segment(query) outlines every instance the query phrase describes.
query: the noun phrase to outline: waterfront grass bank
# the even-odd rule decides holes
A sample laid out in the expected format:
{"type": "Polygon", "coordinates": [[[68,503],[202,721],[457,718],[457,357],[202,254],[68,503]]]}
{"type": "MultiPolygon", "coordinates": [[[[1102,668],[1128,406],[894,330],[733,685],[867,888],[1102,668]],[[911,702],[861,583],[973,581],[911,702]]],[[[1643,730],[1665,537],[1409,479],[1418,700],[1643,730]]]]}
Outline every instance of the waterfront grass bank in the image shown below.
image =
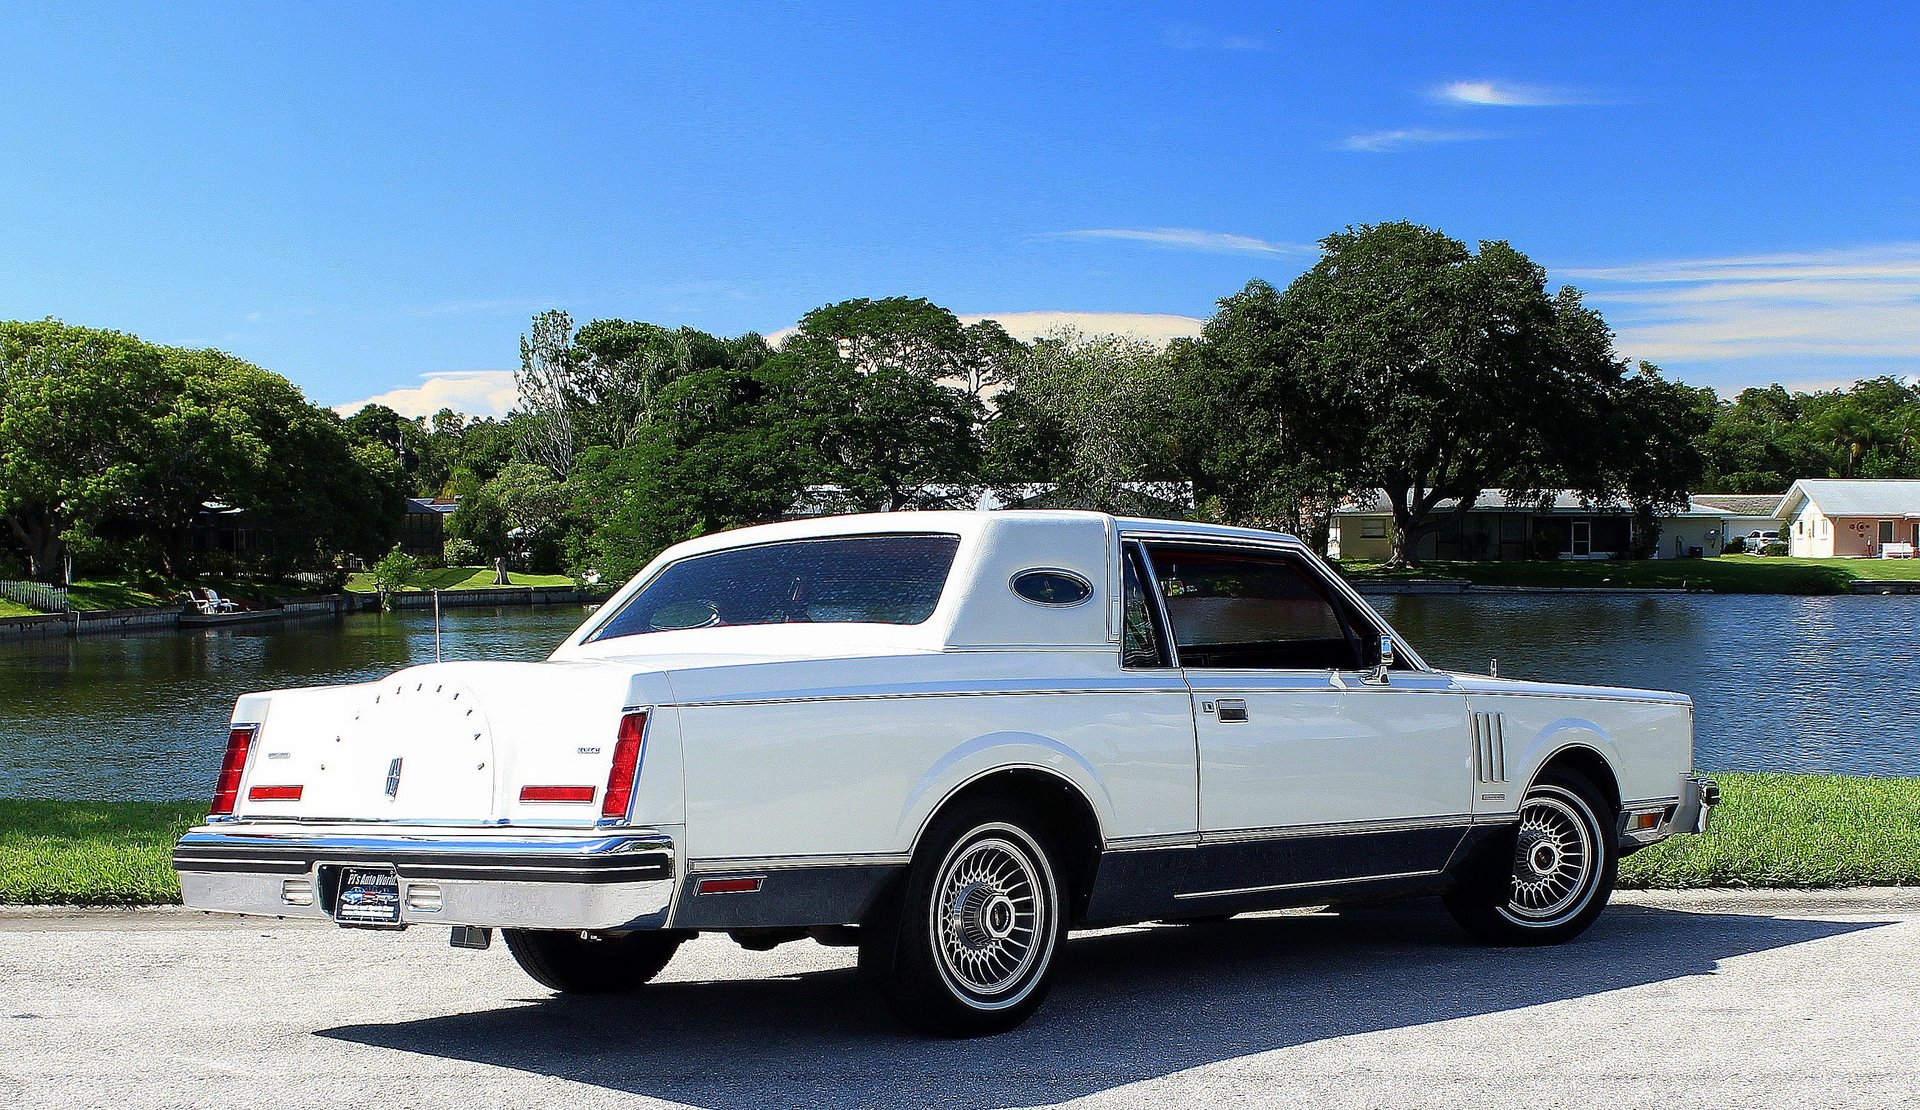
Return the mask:
{"type": "MultiPolygon", "coordinates": [[[[1708,835],[1676,838],[1634,855],[1622,863],[1620,885],[1630,889],[1679,889],[1708,887],[1821,888],[1920,884],[1920,780],[1780,774],[1720,774],[1725,800],[1708,835]]],[[[172,843],[205,813],[204,803],[131,803],[0,800],[0,904],[132,905],[177,903],[180,892],[169,862],[172,843]]]]}
{"type": "Polygon", "coordinates": [[[1594,589],[1666,589],[1726,593],[1814,595],[1847,593],[1853,580],[1920,581],[1920,559],[1815,559],[1735,555],[1706,559],[1568,561],[1548,560],[1477,561],[1431,560],[1413,568],[1389,569],[1378,563],[1348,562],[1337,564],[1344,575],[1357,582],[1386,579],[1460,579],[1477,586],[1594,589]]]}
{"type": "MultiPolygon", "coordinates": [[[[424,570],[421,574],[416,587],[409,587],[406,592],[520,588],[527,587],[567,587],[575,585],[575,580],[568,575],[508,572],[509,586],[499,586],[495,581],[495,572],[492,567],[458,566],[424,570]]],[[[345,589],[353,593],[377,593],[371,572],[355,572],[347,577],[345,589]]]]}

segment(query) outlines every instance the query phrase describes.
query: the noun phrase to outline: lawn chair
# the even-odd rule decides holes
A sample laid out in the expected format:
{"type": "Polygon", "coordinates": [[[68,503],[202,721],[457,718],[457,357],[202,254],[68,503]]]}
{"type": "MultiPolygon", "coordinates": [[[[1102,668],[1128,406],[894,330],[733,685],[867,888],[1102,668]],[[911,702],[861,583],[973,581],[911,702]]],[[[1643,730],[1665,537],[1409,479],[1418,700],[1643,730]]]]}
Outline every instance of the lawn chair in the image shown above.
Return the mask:
{"type": "Polygon", "coordinates": [[[210,588],[198,588],[187,591],[187,600],[197,613],[204,615],[213,615],[237,612],[240,606],[230,599],[223,598],[210,588]]]}

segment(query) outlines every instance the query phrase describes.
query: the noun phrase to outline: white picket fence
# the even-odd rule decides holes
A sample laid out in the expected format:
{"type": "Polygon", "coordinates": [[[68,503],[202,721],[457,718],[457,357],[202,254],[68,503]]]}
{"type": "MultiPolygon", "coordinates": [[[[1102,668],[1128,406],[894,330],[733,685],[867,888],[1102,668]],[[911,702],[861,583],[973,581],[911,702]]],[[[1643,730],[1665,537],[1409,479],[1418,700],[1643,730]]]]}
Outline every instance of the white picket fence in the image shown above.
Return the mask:
{"type": "Polygon", "coordinates": [[[0,596],[43,612],[64,613],[69,611],[69,596],[68,589],[48,586],[41,583],[0,579],[0,596]]]}

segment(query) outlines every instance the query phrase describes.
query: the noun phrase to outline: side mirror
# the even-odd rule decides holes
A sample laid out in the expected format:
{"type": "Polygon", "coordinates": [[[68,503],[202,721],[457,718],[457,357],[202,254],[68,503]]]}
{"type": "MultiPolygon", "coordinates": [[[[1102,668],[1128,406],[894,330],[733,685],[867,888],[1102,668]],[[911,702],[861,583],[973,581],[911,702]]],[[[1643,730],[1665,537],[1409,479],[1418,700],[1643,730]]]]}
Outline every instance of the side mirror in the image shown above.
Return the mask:
{"type": "Polygon", "coordinates": [[[1390,636],[1381,635],[1379,639],[1379,648],[1376,665],[1364,682],[1369,685],[1389,685],[1388,672],[1393,666],[1395,661],[1394,642],[1390,636]]]}

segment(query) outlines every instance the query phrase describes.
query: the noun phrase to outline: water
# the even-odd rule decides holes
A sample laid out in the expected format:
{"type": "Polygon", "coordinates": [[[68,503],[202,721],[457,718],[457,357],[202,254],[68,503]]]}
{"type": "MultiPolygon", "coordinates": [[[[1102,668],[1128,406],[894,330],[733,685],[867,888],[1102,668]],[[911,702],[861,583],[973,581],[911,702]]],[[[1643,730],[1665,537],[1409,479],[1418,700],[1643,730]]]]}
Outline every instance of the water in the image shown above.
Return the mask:
{"type": "MultiPolygon", "coordinates": [[[[1705,769],[1815,771],[1891,776],[1920,776],[1920,596],[1864,597],[1471,595],[1382,597],[1374,601],[1432,664],[1482,672],[1498,656],[1501,675],[1681,690],[1699,702],[1697,764],[1705,769]]],[[[363,681],[434,657],[432,617],[412,612],[291,621],[281,626],[0,643],[0,797],[200,798],[209,795],[233,701],[241,693],[289,686],[363,681]]],[[[542,659],[585,615],[576,607],[447,610],[442,620],[446,658],[542,659]]]]}

